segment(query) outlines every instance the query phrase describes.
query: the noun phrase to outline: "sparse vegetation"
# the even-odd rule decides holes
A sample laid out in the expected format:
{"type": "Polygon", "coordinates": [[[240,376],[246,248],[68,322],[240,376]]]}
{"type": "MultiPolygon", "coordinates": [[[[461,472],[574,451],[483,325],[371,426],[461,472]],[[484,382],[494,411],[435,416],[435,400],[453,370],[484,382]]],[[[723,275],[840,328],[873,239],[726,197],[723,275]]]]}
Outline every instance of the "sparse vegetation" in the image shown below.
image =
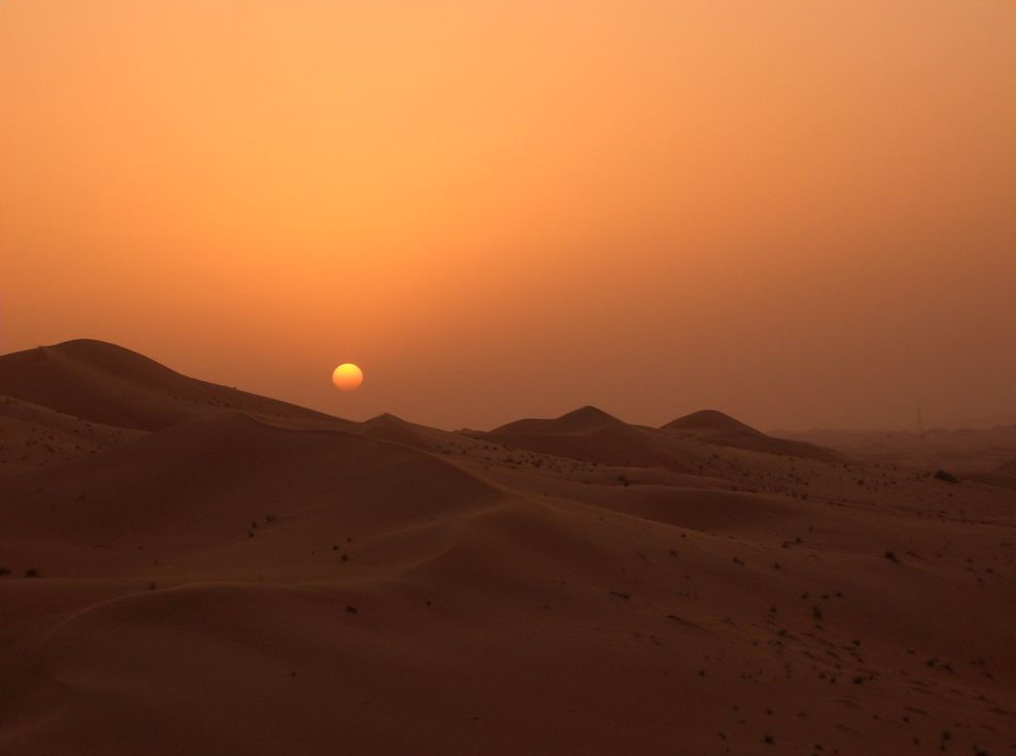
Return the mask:
{"type": "MultiPolygon", "coordinates": [[[[496,738],[503,726],[457,694],[475,691],[466,674],[502,677],[521,652],[550,657],[568,643],[568,663],[549,668],[547,703],[597,682],[596,658],[617,649],[637,695],[651,696],[646,715],[668,714],[658,691],[700,685],[709,716],[692,706],[679,715],[692,742],[728,746],[730,752],[835,754],[863,742],[907,751],[912,736],[929,752],[979,753],[975,740],[997,754],[1011,706],[998,695],[1010,679],[997,631],[1014,565],[1014,544],[998,526],[1010,500],[972,472],[955,486],[934,471],[938,463],[962,472],[967,466],[947,456],[915,477],[909,465],[894,473],[866,461],[849,468],[730,449],[702,464],[712,447],[698,440],[673,440],[678,461],[639,456],[626,468],[616,447],[601,464],[558,457],[465,442],[462,447],[426,441],[425,455],[370,439],[307,433],[298,438],[331,475],[332,443],[361,445],[383,462],[389,453],[415,461],[406,468],[377,464],[378,486],[341,486],[343,474],[284,494],[288,480],[269,481],[251,498],[228,491],[207,503],[216,512],[207,540],[229,541],[199,560],[188,557],[196,548],[170,531],[120,527],[113,485],[85,489],[62,479],[34,492],[43,476],[23,476],[15,488],[25,513],[37,511],[61,527],[89,515],[88,529],[67,528],[74,550],[62,558],[27,539],[8,551],[0,590],[29,594],[70,591],[93,575],[115,581],[158,618],[181,610],[202,612],[217,596],[190,602],[191,583],[229,581],[240,572],[267,591],[225,585],[215,590],[246,605],[236,623],[261,617],[281,582],[314,581],[313,600],[295,606],[294,626],[308,642],[297,679],[306,681],[283,703],[294,716],[321,691],[312,654],[334,655],[335,631],[381,637],[381,669],[397,664],[406,640],[413,658],[428,648],[397,630],[403,622],[419,628],[438,651],[466,636],[462,662],[435,684],[453,724],[473,713],[477,728],[496,738]],[[938,608],[972,618],[937,630],[920,627],[938,608]],[[240,531],[260,543],[238,560],[240,531]],[[369,605],[363,622],[355,605],[340,602],[353,596],[369,605]],[[459,496],[459,467],[475,479],[459,496]],[[435,460],[454,448],[456,469],[435,460]],[[250,514],[266,504],[274,506],[267,515],[250,514]],[[392,581],[410,564],[413,576],[392,581]],[[878,540],[895,543],[878,554],[878,540]]],[[[298,674],[270,657],[254,662],[255,682],[269,688],[298,674]]],[[[195,496],[178,518],[201,538],[202,503],[195,496]]],[[[563,703],[577,730],[585,712],[581,693],[563,703]]],[[[641,742],[638,722],[624,720],[615,742],[641,742]]],[[[651,750],[666,750],[671,734],[659,728],[643,738],[651,750]]],[[[371,690],[355,692],[371,670],[359,665],[349,681],[356,696],[373,699],[371,690]]],[[[229,675],[233,660],[226,655],[212,673],[229,675]]],[[[267,429],[252,428],[282,446],[287,438],[267,429]]],[[[158,515],[167,504],[154,495],[158,515]]],[[[33,453],[45,460],[41,441],[33,453]]]]}
{"type": "Polygon", "coordinates": [[[934,478],[948,483],[957,483],[959,482],[957,477],[951,473],[942,469],[938,469],[934,475],[934,478]]]}

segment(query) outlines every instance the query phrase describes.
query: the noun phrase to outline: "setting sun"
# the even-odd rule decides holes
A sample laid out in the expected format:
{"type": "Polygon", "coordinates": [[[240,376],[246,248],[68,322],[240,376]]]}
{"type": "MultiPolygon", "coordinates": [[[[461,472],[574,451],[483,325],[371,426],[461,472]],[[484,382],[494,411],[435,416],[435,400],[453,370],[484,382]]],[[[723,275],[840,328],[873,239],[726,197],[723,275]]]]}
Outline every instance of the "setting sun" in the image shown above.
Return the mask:
{"type": "Polygon", "coordinates": [[[344,363],[335,368],[332,374],[332,380],[337,389],[344,391],[352,391],[358,388],[361,384],[363,380],[363,372],[357,365],[350,363],[344,363]]]}

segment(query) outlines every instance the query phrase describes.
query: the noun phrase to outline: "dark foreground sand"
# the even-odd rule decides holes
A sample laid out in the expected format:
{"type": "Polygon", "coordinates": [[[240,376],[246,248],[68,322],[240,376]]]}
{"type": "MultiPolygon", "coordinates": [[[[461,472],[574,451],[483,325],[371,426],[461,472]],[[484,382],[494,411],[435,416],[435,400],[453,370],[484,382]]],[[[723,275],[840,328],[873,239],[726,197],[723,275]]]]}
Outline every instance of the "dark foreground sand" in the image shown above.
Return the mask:
{"type": "Polygon", "coordinates": [[[0,581],[0,750],[4,754],[577,754],[1009,754],[1014,752],[1014,493],[1009,479],[938,481],[925,469],[850,459],[828,449],[769,438],[716,413],[698,414],[657,429],[629,425],[589,407],[550,421],[524,420],[489,433],[437,431],[387,416],[357,424],[188,378],[111,344],[79,341],[1,358],[0,561],[8,572],[0,581]]]}

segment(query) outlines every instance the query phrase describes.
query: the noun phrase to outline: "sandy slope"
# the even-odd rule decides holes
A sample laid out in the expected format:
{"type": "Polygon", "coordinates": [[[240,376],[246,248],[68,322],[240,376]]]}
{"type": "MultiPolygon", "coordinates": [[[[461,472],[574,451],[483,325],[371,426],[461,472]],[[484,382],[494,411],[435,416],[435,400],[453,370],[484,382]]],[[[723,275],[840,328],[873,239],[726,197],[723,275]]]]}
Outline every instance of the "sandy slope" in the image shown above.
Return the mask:
{"type": "Polygon", "coordinates": [[[96,453],[104,449],[141,438],[146,432],[94,423],[29,402],[0,395],[0,416],[3,430],[0,434],[0,467],[7,473],[31,470],[96,453]]]}
{"type": "Polygon", "coordinates": [[[848,461],[848,456],[804,441],[796,441],[769,436],[720,412],[713,410],[703,410],[676,419],[666,424],[661,428],[675,433],[695,436],[714,444],[732,447],[834,462],[848,461]]]}
{"type": "Polygon", "coordinates": [[[306,423],[314,421],[331,425],[344,422],[303,408],[181,375],[142,355],[109,343],[86,339],[81,339],[0,356],[0,379],[4,395],[32,402],[87,421],[140,430],[157,430],[181,422],[198,418],[222,409],[236,409],[255,414],[298,419],[306,423]]]}
{"type": "MultiPolygon", "coordinates": [[[[787,456],[629,424],[589,407],[549,421],[523,421],[489,433],[446,433],[385,416],[360,424],[331,423],[297,411],[257,412],[219,407],[52,464],[2,473],[0,560],[12,572],[0,580],[0,745],[4,754],[768,754],[1011,753],[1014,748],[1014,504],[1011,490],[969,481],[952,484],[932,478],[928,470],[787,456]]],[[[166,417],[168,387],[136,378],[126,419],[166,417]]],[[[6,412],[0,430],[5,454],[18,453],[19,430],[11,437],[6,412]]],[[[82,417],[93,413],[83,392],[73,396],[82,417]]]]}

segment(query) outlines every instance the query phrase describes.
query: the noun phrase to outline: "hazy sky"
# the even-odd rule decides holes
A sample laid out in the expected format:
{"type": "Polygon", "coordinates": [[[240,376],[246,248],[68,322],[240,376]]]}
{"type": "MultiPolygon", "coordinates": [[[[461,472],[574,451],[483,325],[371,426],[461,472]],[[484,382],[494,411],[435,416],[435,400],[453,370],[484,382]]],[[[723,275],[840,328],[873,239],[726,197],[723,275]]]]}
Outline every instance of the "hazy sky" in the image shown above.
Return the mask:
{"type": "Polygon", "coordinates": [[[929,424],[1016,414],[1016,227],[1014,179],[1016,8],[1011,2],[901,3],[53,3],[3,2],[0,209],[0,349],[3,353],[79,337],[100,338],[138,350],[182,372],[360,420],[384,411],[435,426],[487,428],[521,416],[552,416],[590,402],[631,421],[655,424],[710,406],[761,427],[906,427],[920,405],[929,424]],[[331,369],[346,360],[361,364],[367,377],[360,391],[340,394],[330,384],[331,369]]]}

